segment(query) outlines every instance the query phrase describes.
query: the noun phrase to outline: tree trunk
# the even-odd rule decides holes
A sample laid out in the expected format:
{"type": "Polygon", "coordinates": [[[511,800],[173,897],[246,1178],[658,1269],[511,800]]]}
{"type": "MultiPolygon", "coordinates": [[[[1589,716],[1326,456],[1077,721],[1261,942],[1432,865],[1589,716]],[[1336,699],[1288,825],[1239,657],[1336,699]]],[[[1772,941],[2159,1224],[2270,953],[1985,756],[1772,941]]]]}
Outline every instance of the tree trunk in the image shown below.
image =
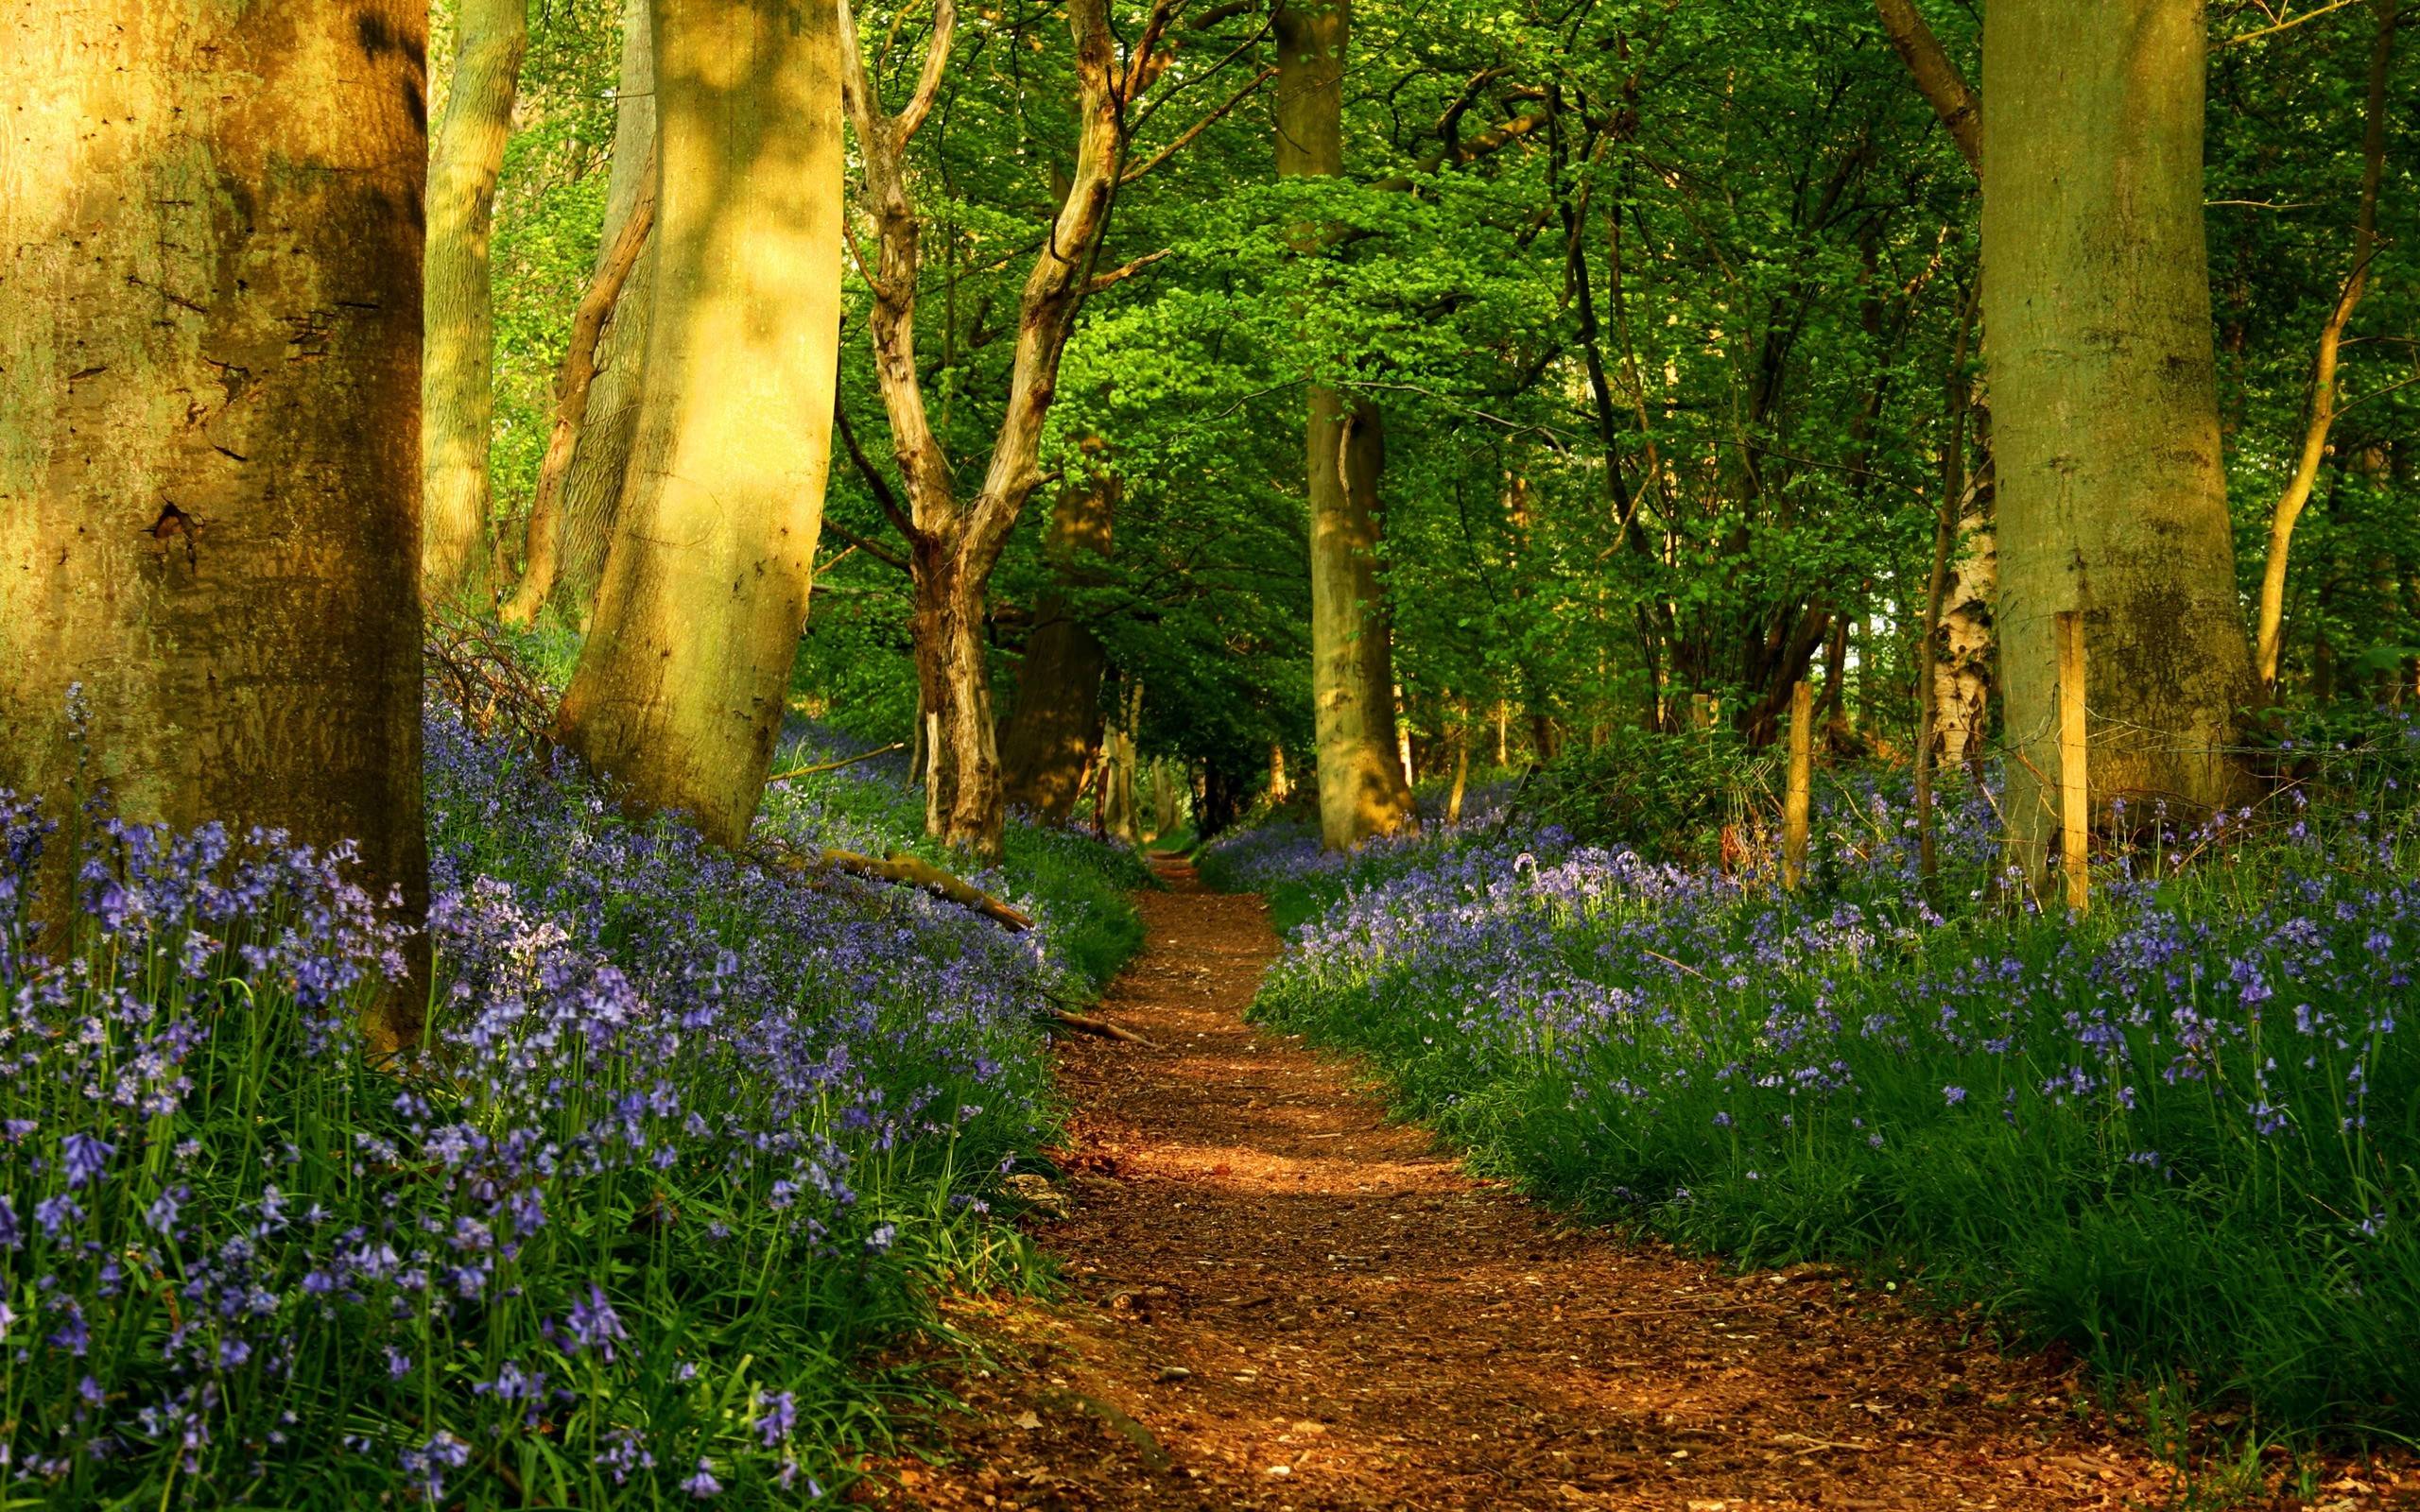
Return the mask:
{"type": "Polygon", "coordinates": [[[821,524],[837,374],[842,186],[838,17],[833,9],[777,0],[654,0],[660,144],[655,304],[638,438],[594,621],[561,713],[566,742],[641,809],[686,811],[715,842],[737,845],[752,821],[778,735],[821,524]]]}
{"type": "MultiPolygon", "coordinates": [[[[170,15],[147,0],[49,6],[26,2],[0,22],[0,97],[9,101],[9,149],[0,155],[0,782],[64,810],[78,768],[65,701],[78,683],[91,713],[84,748],[120,814],[133,820],[279,827],[315,847],[358,842],[363,883],[417,917],[427,901],[422,818],[420,612],[421,194],[425,168],[424,9],[399,0],[199,0],[170,15]]],[[[389,995],[371,1038],[381,1048],[418,1040],[426,947],[416,943],[409,982],[389,995]]]]}
{"type": "Polygon", "coordinates": [[[454,70],[428,163],[423,391],[424,529],[423,598],[433,604],[485,591],[489,573],[487,533],[491,507],[489,457],[493,421],[493,333],[491,254],[493,199],[510,127],[518,76],[527,39],[526,0],[460,0],[454,70]]]}
{"type": "Polygon", "coordinates": [[[541,467],[527,530],[526,566],[515,591],[498,611],[503,624],[524,627],[532,624],[559,580],[565,523],[563,501],[564,480],[585,424],[596,380],[599,342],[614,314],[634,266],[649,243],[654,215],[653,177],[649,173],[646,192],[609,249],[609,260],[597,272],[575,312],[569,342],[556,383],[556,413],[541,467]]]}
{"type": "Polygon", "coordinates": [[[1080,797],[1082,771],[1102,732],[1098,695],[1108,658],[1099,641],[1075,612],[1068,592],[1082,581],[1084,554],[1105,558],[1110,548],[1115,503],[1115,479],[1102,473],[1088,485],[1064,489],[1054,507],[1047,550],[1057,582],[1041,599],[1038,624],[1028,640],[1018,677],[1015,707],[1003,727],[999,740],[1007,801],[1024,806],[1055,824],[1066,822],[1080,797]]]}
{"type": "MultiPolygon", "coordinates": [[[[1383,457],[1382,427],[1375,406],[1316,385],[1309,389],[1306,437],[1315,735],[1322,840],[1331,849],[1351,849],[1373,834],[1391,833],[1413,821],[1412,800],[1396,753],[1390,627],[1376,577],[1376,487],[1383,457]]],[[[1280,176],[1340,176],[1342,171],[1341,99],[1350,26],[1350,0],[1326,0],[1326,4],[1281,4],[1274,18],[1278,51],[1276,164],[1280,176]]],[[[1321,239],[1314,229],[1304,233],[1306,250],[1321,239]]]]}
{"type": "Polygon", "coordinates": [[[2337,371],[2343,335],[2365,292],[2377,243],[2377,225],[2378,196],[2384,165],[2387,95],[2398,0],[2374,0],[2377,21],[2367,79],[2362,186],[2355,232],[2351,271],[2322,329],[2315,357],[2305,431],[2294,472],[2273,507],[2255,630],[2255,671],[2264,693],[2273,692],[2279,666],[2286,578],[2291,537],[2325,457],[2337,408],[2337,371]]]}
{"type": "MultiPolygon", "coordinates": [[[[584,420],[562,481],[562,530],[556,598],[583,629],[589,624],[625,486],[638,420],[652,309],[658,238],[650,236],[638,251],[596,351],[596,371],[584,420]]],[[[654,197],[656,109],[650,0],[624,0],[623,37],[611,174],[597,271],[601,276],[637,206],[654,197]]]]}
{"type": "Polygon", "coordinates": [[[2203,811],[2227,798],[2232,771],[2222,749],[2255,687],[2238,599],[2221,453],[2203,217],[2203,151],[2205,38],[2201,0],[1997,0],[1986,13],[1983,158],[1992,167],[1983,214],[1984,310],[1999,494],[2000,630],[2008,735],[2029,757],[2011,770],[2007,812],[2018,864],[2038,870],[2053,812],[2039,777],[2056,770],[2054,614],[2082,610],[2087,643],[2095,796],[2203,811]]]}
{"type": "MultiPolygon", "coordinates": [[[[1965,486],[1950,575],[1934,634],[1932,720],[1937,738],[1936,760],[1942,768],[1961,765],[1983,754],[1994,659],[1994,608],[1997,594],[1997,553],[1995,529],[1992,458],[1987,443],[1978,446],[1975,472],[1965,486]]],[[[1973,412],[1979,438],[1985,421],[1979,403],[1973,412]]]]}

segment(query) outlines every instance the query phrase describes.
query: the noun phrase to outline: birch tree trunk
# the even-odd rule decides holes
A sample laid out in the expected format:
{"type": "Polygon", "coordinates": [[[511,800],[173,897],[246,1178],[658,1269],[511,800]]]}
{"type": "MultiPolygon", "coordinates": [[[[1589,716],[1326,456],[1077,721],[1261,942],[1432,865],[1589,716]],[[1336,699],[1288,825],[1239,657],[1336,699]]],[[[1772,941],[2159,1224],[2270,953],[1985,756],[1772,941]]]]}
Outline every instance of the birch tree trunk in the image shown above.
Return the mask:
{"type": "Polygon", "coordinates": [[[1039,622],[1028,639],[1018,677],[1015,707],[1001,730],[1000,742],[1007,801],[1027,807],[1049,821],[1064,823],[1081,796],[1083,772],[1103,730],[1098,697],[1108,658],[1099,641],[1075,612],[1067,592],[1080,581],[1083,556],[1106,557],[1112,541],[1115,481],[1105,473],[1084,485],[1066,488],[1054,507],[1046,551],[1058,580],[1039,605],[1039,622]]]}
{"type": "MultiPolygon", "coordinates": [[[[1377,482],[1384,456],[1381,422],[1375,406],[1317,385],[1308,393],[1306,438],[1315,739],[1322,841],[1340,850],[1414,822],[1412,802],[1396,747],[1391,630],[1376,576],[1377,482]]],[[[1350,0],[1281,4],[1274,18],[1277,46],[1276,163],[1280,176],[1340,176],[1342,171],[1341,97],[1350,26],[1350,0]]]]}
{"type": "Polygon", "coordinates": [[[2007,812],[2017,863],[2037,870],[2052,816],[2038,775],[2056,772],[2054,614],[2080,609],[2087,643],[2094,798],[2195,812],[2226,800],[2232,772],[2223,749],[2256,688],[2238,600],[2221,446],[2202,204],[2205,33],[2201,0],[1995,0],[1986,14],[1983,157],[1991,172],[1983,210],[1984,316],[1997,476],[2001,644],[2008,736],[2028,757],[2011,770],[2007,812]]]}
{"type": "Polygon", "coordinates": [[[526,0],[459,0],[454,68],[444,108],[437,127],[428,170],[423,389],[424,543],[423,596],[433,605],[488,587],[489,455],[493,421],[493,332],[491,253],[493,205],[527,39],[526,0]]]}
{"type": "MultiPolygon", "coordinates": [[[[589,623],[613,534],[636,433],[653,299],[658,238],[651,236],[639,249],[598,345],[588,405],[562,484],[562,524],[555,597],[583,629],[589,623]]],[[[649,0],[624,0],[622,50],[605,221],[596,272],[601,277],[625,229],[642,202],[651,201],[657,112],[649,0]]]]}
{"type": "Polygon", "coordinates": [[[821,524],[837,372],[840,284],[842,184],[838,15],[833,0],[655,0],[653,17],[660,137],[655,304],[637,442],[592,628],[561,712],[565,741],[641,809],[687,811],[715,842],[738,844],[752,821],[778,735],[821,524]]]}
{"type": "MultiPolygon", "coordinates": [[[[132,820],[281,827],[314,846],[357,841],[365,882],[416,916],[426,904],[426,862],[421,814],[420,529],[421,198],[425,168],[424,9],[403,0],[202,0],[171,9],[146,0],[8,0],[0,6],[0,95],[9,102],[7,148],[0,150],[0,783],[65,805],[78,763],[65,718],[68,688],[80,684],[91,713],[85,749],[119,812],[132,820]]],[[[410,984],[389,995],[372,1035],[381,1048],[416,1040],[425,996],[410,984]]]]}

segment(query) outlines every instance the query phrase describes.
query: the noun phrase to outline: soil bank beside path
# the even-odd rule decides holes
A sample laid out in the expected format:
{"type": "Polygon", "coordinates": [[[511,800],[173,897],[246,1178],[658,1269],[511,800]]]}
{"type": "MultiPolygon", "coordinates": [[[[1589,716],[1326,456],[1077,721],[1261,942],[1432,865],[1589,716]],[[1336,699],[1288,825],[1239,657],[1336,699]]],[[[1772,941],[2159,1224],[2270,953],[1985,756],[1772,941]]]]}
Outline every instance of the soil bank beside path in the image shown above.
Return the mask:
{"type": "MultiPolygon", "coordinates": [[[[975,1415],[953,1425],[945,1465],[893,1461],[858,1499],[920,1507],[1376,1509],[2106,1508],[2172,1504],[2174,1481],[2135,1433],[2101,1420],[2073,1372],[2037,1355],[2007,1355],[1824,1268],[1735,1276],[1661,1246],[1578,1226],[1460,1170],[1422,1128],[1389,1125],[1348,1064],[1242,1021],[1276,940],[1258,899],[1205,893],[1182,863],[1159,860],[1170,890],[1141,895],[1149,945],[1110,991],[1100,1015],[1153,1043],[1072,1038],[1060,1049],[1060,1084],[1073,1109],[1066,1216],[1037,1230],[1072,1283],[1055,1302],[960,1300],[950,1313],[996,1356],[993,1369],[957,1383],[975,1415]]],[[[2326,1500],[2372,1503],[2371,1487],[2346,1478],[2326,1500]]]]}

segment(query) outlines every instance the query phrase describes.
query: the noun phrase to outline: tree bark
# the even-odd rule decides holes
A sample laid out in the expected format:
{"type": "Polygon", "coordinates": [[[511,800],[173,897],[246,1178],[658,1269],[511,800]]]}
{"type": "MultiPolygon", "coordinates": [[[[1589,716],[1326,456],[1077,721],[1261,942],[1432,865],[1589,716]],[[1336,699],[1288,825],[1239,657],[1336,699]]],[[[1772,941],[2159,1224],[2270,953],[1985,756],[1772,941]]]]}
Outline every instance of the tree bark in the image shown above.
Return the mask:
{"type": "Polygon", "coordinates": [[[1980,102],[1910,0],[1876,0],[1886,36],[1906,65],[1913,79],[1975,174],[1980,179],[1983,169],[1980,102]]]}
{"type": "Polygon", "coordinates": [[[2000,629],[2008,736],[2028,757],[2011,771],[2007,812],[2016,861],[2037,871],[2053,813],[2037,773],[2056,772],[2054,614],[2075,609],[2084,613],[2095,730],[2091,766],[2097,797],[2202,811],[2227,799],[2233,771],[2223,751],[2256,686],[2238,601],[2221,447],[2203,216],[2203,135],[2206,42],[2201,0],[1996,0],[1986,14],[1984,158],[1993,167],[1983,210],[1984,311],[1999,495],[2000,629]]]}
{"type": "MultiPolygon", "coordinates": [[[[148,0],[12,1],[0,15],[0,96],[10,103],[0,169],[0,783],[65,809],[78,767],[65,704],[78,683],[91,714],[83,749],[119,813],[133,820],[277,827],[316,847],[357,842],[362,881],[416,918],[427,901],[422,806],[419,566],[422,192],[426,163],[424,9],[399,0],[198,0],[171,14],[148,0]]],[[[376,1048],[416,1041],[425,997],[425,944],[371,1027],[376,1048]]],[[[51,857],[62,882],[74,857],[51,857]]]]}
{"type": "MultiPolygon", "coordinates": [[[[1381,422],[1375,405],[1316,384],[1308,392],[1306,438],[1315,739],[1322,841],[1340,850],[1416,821],[1396,748],[1390,626],[1376,575],[1377,482],[1384,456],[1381,422]]],[[[1276,102],[1276,167],[1281,177],[1342,175],[1342,86],[1350,26],[1350,0],[1280,4],[1274,24],[1279,58],[1276,102]]],[[[1307,252],[1323,239],[1314,227],[1301,235],[1307,252]]]]}
{"type": "MultiPolygon", "coordinates": [[[[651,237],[640,249],[596,351],[596,372],[583,422],[562,481],[562,534],[556,598],[583,629],[589,624],[624,489],[638,421],[653,299],[657,238],[651,237]]],[[[601,274],[641,200],[654,198],[656,109],[650,0],[624,0],[623,36],[611,173],[597,272],[601,274]]]]}
{"type": "Polygon", "coordinates": [[[423,388],[424,530],[423,596],[433,605],[487,588],[487,533],[492,503],[489,460],[493,420],[493,329],[491,249],[493,202],[527,37],[526,0],[460,0],[454,67],[445,106],[438,124],[428,168],[423,388]]]}
{"type": "Polygon", "coordinates": [[[2367,79],[2362,186],[2355,232],[2352,269],[2320,333],[2304,434],[2295,468],[2272,510],[2255,631],[2255,671],[2264,694],[2273,692],[2279,667],[2285,590],[2291,537],[2325,460],[2338,407],[2337,374],[2343,334],[2365,293],[2377,246],[2377,206],[2385,155],[2387,95],[2398,0],[2373,0],[2377,19],[2367,79]]]}
{"type": "Polygon", "coordinates": [[[656,206],[651,171],[642,198],[626,220],[609,251],[609,259],[599,269],[576,309],[567,349],[556,384],[556,413],[541,468],[527,531],[526,563],[521,581],[498,612],[504,624],[524,627],[532,624],[559,581],[565,522],[563,501],[564,481],[586,421],[596,374],[599,341],[617,308],[632,270],[649,242],[656,206]]]}
{"type": "Polygon", "coordinates": [[[1105,472],[1084,485],[1066,488],[1055,504],[1046,551],[1058,582],[1045,595],[1019,670],[1015,706],[1000,735],[1006,799],[1057,824],[1067,821],[1081,795],[1083,771],[1103,731],[1098,695],[1108,658],[1099,641],[1076,613],[1069,594],[1084,576],[1083,556],[1106,557],[1110,548],[1115,491],[1115,480],[1105,472]]]}
{"type": "Polygon", "coordinates": [[[830,5],[781,0],[655,0],[652,15],[660,130],[656,289],[638,438],[592,627],[561,712],[565,741],[641,809],[688,812],[711,840],[735,846],[748,831],[769,770],[808,592],[827,475],[840,310],[842,182],[838,14],[830,5]]]}

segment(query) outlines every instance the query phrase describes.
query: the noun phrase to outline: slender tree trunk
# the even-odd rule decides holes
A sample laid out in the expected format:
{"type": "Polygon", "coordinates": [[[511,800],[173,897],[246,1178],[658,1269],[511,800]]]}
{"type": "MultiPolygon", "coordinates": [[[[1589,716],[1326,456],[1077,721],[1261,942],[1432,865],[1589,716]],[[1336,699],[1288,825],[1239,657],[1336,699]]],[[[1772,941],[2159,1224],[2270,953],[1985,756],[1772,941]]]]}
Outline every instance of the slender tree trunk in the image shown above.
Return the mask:
{"type": "MultiPolygon", "coordinates": [[[[1390,627],[1376,576],[1377,481],[1384,455],[1381,424],[1375,406],[1320,385],[1309,389],[1306,440],[1316,753],[1323,842],[1340,850],[1414,822],[1411,796],[1396,755],[1390,627]]],[[[1279,175],[1334,177],[1342,173],[1341,100],[1350,23],[1350,0],[1280,4],[1275,18],[1279,68],[1275,107],[1279,175]]],[[[1311,229],[1303,239],[1315,246],[1320,232],[1311,229]]]]}
{"type": "Polygon", "coordinates": [[[2365,293],[2377,243],[2377,204],[2384,164],[2388,86],[2398,0],[2373,0],[2377,20],[2367,80],[2362,186],[2354,238],[2352,269],[2320,333],[2304,435],[2294,472],[2273,507],[2255,633],[2255,670],[2264,694],[2273,691],[2279,668],[2286,580],[2292,534],[2324,462],[2337,410],[2337,372],[2343,334],[2365,293]]]}
{"type": "MultiPolygon", "coordinates": [[[[590,620],[621,500],[637,427],[653,301],[658,238],[650,236],[640,248],[597,348],[596,374],[586,411],[562,486],[562,526],[558,580],[552,591],[571,617],[584,628],[590,620]]],[[[639,204],[654,199],[656,110],[650,0],[624,0],[622,52],[607,207],[597,271],[601,276],[639,204]]]]}
{"type": "Polygon", "coordinates": [[[821,524],[837,374],[842,215],[839,19],[833,6],[786,0],[654,0],[660,170],[655,302],[639,436],[592,629],[562,710],[566,741],[642,809],[687,811],[714,841],[736,845],[750,827],[778,734],[821,524]]]}
{"type": "Polygon", "coordinates": [[[527,524],[525,571],[514,592],[498,611],[505,624],[525,627],[532,624],[558,582],[564,527],[563,485],[585,422],[597,371],[597,352],[601,337],[616,309],[634,266],[650,239],[654,215],[653,179],[649,174],[646,195],[625,223],[576,311],[566,352],[556,384],[556,411],[527,524]]]}
{"type": "MultiPolygon", "coordinates": [[[[357,842],[364,883],[418,915],[427,896],[422,814],[420,611],[421,195],[424,178],[424,9],[399,0],[199,0],[171,13],[148,0],[11,1],[0,13],[0,99],[8,100],[8,147],[0,153],[0,785],[64,806],[77,767],[65,702],[78,683],[91,713],[84,747],[119,813],[132,820],[278,827],[317,847],[357,842]]],[[[425,981],[390,993],[372,1037],[383,1048],[418,1039],[425,981]]]]}
{"type": "Polygon", "coordinates": [[[1103,473],[1084,485],[1066,488],[1055,504],[1046,549],[1057,581],[1039,605],[1039,622],[1028,639],[1018,677],[1015,707],[1001,730],[1000,743],[1007,799],[1062,824],[1071,816],[1081,792],[1081,772],[1102,731],[1098,695],[1108,658],[1099,641],[1076,614],[1069,593],[1083,580],[1085,554],[1105,558],[1110,548],[1115,499],[1115,479],[1103,473]]]}
{"type": "Polygon", "coordinates": [[[1445,824],[1453,825],[1461,822],[1470,769],[1470,745],[1469,710],[1466,704],[1458,710],[1450,739],[1452,748],[1453,777],[1445,812],[1445,824]]]}
{"type": "Polygon", "coordinates": [[[488,588],[489,457],[493,421],[493,332],[491,249],[493,204],[527,35],[526,0],[462,0],[457,10],[457,49],[446,102],[437,126],[427,175],[427,231],[424,287],[423,596],[433,604],[488,588]]]}
{"type": "Polygon", "coordinates": [[[2053,813],[2037,775],[2056,771],[2054,614],[2083,612],[2095,736],[2091,766],[2097,797],[2204,810],[2227,798],[2232,770],[2223,750],[2255,687],[2238,599],[2221,452],[2202,207],[2205,31],[2201,0],[1996,0],[1986,13],[1984,159],[1992,172],[1983,212],[1984,304],[1997,468],[2002,593],[1998,619],[2009,737],[2027,754],[2011,773],[2006,811],[2020,865],[2038,870],[2053,813]]]}

